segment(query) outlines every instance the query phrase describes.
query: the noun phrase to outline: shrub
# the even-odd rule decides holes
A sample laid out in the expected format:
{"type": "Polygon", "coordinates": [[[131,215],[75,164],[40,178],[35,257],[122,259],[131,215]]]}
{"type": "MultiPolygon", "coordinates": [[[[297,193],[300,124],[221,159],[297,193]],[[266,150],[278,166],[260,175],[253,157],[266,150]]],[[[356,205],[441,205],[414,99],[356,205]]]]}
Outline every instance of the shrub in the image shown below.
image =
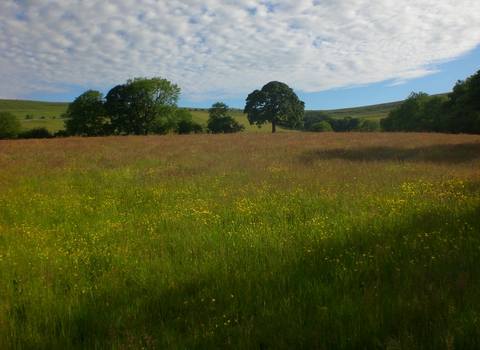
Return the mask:
{"type": "Polygon", "coordinates": [[[331,126],[328,122],[324,121],[320,121],[322,122],[312,124],[309,130],[311,132],[333,132],[333,130],[331,126]]]}
{"type": "Polygon", "coordinates": [[[203,133],[203,127],[202,125],[191,120],[180,120],[178,123],[178,134],[196,134],[203,133]]]}
{"type": "Polygon", "coordinates": [[[68,137],[69,135],[69,133],[67,131],[62,129],[63,130],[59,130],[55,132],[53,136],[57,138],[60,137],[68,137]]]}
{"type": "Polygon", "coordinates": [[[45,128],[47,127],[35,127],[35,128],[27,130],[25,130],[19,133],[18,137],[24,139],[36,139],[53,138],[54,136],[50,131],[45,128]]]}
{"type": "Polygon", "coordinates": [[[0,139],[15,139],[21,131],[21,125],[19,120],[10,112],[0,112],[0,139]]]}
{"type": "Polygon", "coordinates": [[[376,132],[381,130],[380,124],[378,121],[365,119],[366,120],[363,120],[358,129],[358,131],[363,132],[376,132]]]}

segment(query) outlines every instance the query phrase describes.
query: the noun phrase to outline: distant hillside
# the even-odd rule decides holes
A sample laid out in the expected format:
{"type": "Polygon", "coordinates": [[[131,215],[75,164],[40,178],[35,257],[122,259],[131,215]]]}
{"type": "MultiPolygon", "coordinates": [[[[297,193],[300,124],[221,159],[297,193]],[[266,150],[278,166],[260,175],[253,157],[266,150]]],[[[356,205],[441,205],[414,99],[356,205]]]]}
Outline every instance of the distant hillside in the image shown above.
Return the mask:
{"type": "MultiPolygon", "coordinates": [[[[398,102],[393,102],[381,104],[367,106],[352,108],[348,108],[332,110],[323,110],[321,111],[333,118],[343,118],[348,116],[356,118],[379,119],[383,118],[388,116],[389,112],[396,107],[402,104],[405,101],[396,101],[398,102]]],[[[442,94],[432,95],[433,96],[447,96],[447,92],[442,94]]]]}
{"type": "Polygon", "coordinates": [[[42,102],[36,101],[14,100],[4,100],[0,99],[0,111],[7,111],[11,112],[16,116],[21,119],[25,119],[27,114],[33,116],[34,119],[38,119],[42,117],[46,119],[55,117],[59,119],[66,110],[68,106],[68,103],[56,102],[42,102]]]}

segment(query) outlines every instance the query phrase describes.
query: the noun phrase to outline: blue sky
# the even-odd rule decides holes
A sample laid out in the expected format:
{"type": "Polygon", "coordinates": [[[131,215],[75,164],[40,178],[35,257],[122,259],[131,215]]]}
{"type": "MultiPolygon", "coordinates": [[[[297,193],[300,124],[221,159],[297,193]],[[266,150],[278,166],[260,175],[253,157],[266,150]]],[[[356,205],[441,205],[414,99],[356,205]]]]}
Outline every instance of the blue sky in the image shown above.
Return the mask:
{"type": "Polygon", "coordinates": [[[96,1],[92,0],[1,0],[0,5],[0,98],[69,102],[89,88],[105,92],[130,78],[159,76],[179,85],[182,90],[180,106],[209,108],[214,102],[221,101],[235,108],[243,108],[246,96],[270,81],[277,80],[289,84],[306,104],[306,109],[335,109],[404,100],[412,91],[433,94],[450,91],[457,80],[466,78],[480,69],[480,2],[476,0],[463,0],[460,6],[457,0],[301,0],[277,1],[238,0],[234,2],[222,0],[137,0],[96,1]]]}

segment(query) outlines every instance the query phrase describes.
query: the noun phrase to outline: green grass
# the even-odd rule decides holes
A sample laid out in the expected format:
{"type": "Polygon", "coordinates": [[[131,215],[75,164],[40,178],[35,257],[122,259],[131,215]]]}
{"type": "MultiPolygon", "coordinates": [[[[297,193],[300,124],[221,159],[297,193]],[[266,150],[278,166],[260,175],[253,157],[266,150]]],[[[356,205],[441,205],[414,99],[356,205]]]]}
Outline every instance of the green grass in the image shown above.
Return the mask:
{"type": "Polygon", "coordinates": [[[68,103],[50,102],[29,101],[19,100],[4,100],[0,99],[0,111],[7,111],[12,113],[20,119],[25,119],[26,115],[33,115],[33,119],[39,119],[43,116],[45,119],[60,118],[61,116],[66,110],[68,106],[68,103]]]}
{"type": "Polygon", "coordinates": [[[0,349],[267,349],[471,349],[479,347],[480,229],[480,136],[468,135],[405,134],[384,133],[346,134],[283,133],[279,134],[194,135],[147,137],[69,138],[65,139],[0,141],[0,300],[0,349]]]}

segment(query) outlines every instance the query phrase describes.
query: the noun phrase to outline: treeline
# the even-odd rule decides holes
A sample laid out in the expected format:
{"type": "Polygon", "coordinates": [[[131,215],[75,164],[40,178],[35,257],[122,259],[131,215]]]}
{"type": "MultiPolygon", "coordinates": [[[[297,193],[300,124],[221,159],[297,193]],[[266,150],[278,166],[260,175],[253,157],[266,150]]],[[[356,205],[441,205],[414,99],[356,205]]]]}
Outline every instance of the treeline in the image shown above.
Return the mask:
{"type": "Polygon", "coordinates": [[[352,117],[346,117],[342,119],[335,119],[320,111],[306,111],[305,113],[303,130],[317,132],[324,132],[328,131],[339,132],[369,132],[380,131],[380,123],[374,120],[354,118],[352,117]]]}
{"type": "Polygon", "coordinates": [[[179,108],[177,105],[181,89],[177,85],[158,77],[152,78],[137,78],[128,80],[125,84],[118,85],[111,89],[104,98],[101,92],[93,90],[86,91],[70,103],[65,114],[66,119],[65,124],[66,131],[69,135],[86,136],[130,135],[165,134],[170,132],[187,133],[203,131],[202,126],[194,122],[192,116],[187,110],[179,108]]]}
{"type": "Polygon", "coordinates": [[[480,134],[480,69],[477,73],[469,77],[465,80],[458,80],[452,91],[447,97],[439,96],[431,96],[422,92],[410,94],[403,104],[391,111],[388,116],[380,121],[380,125],[384,131],[395,132],[432,132],[455,133],[480,134]]]}

